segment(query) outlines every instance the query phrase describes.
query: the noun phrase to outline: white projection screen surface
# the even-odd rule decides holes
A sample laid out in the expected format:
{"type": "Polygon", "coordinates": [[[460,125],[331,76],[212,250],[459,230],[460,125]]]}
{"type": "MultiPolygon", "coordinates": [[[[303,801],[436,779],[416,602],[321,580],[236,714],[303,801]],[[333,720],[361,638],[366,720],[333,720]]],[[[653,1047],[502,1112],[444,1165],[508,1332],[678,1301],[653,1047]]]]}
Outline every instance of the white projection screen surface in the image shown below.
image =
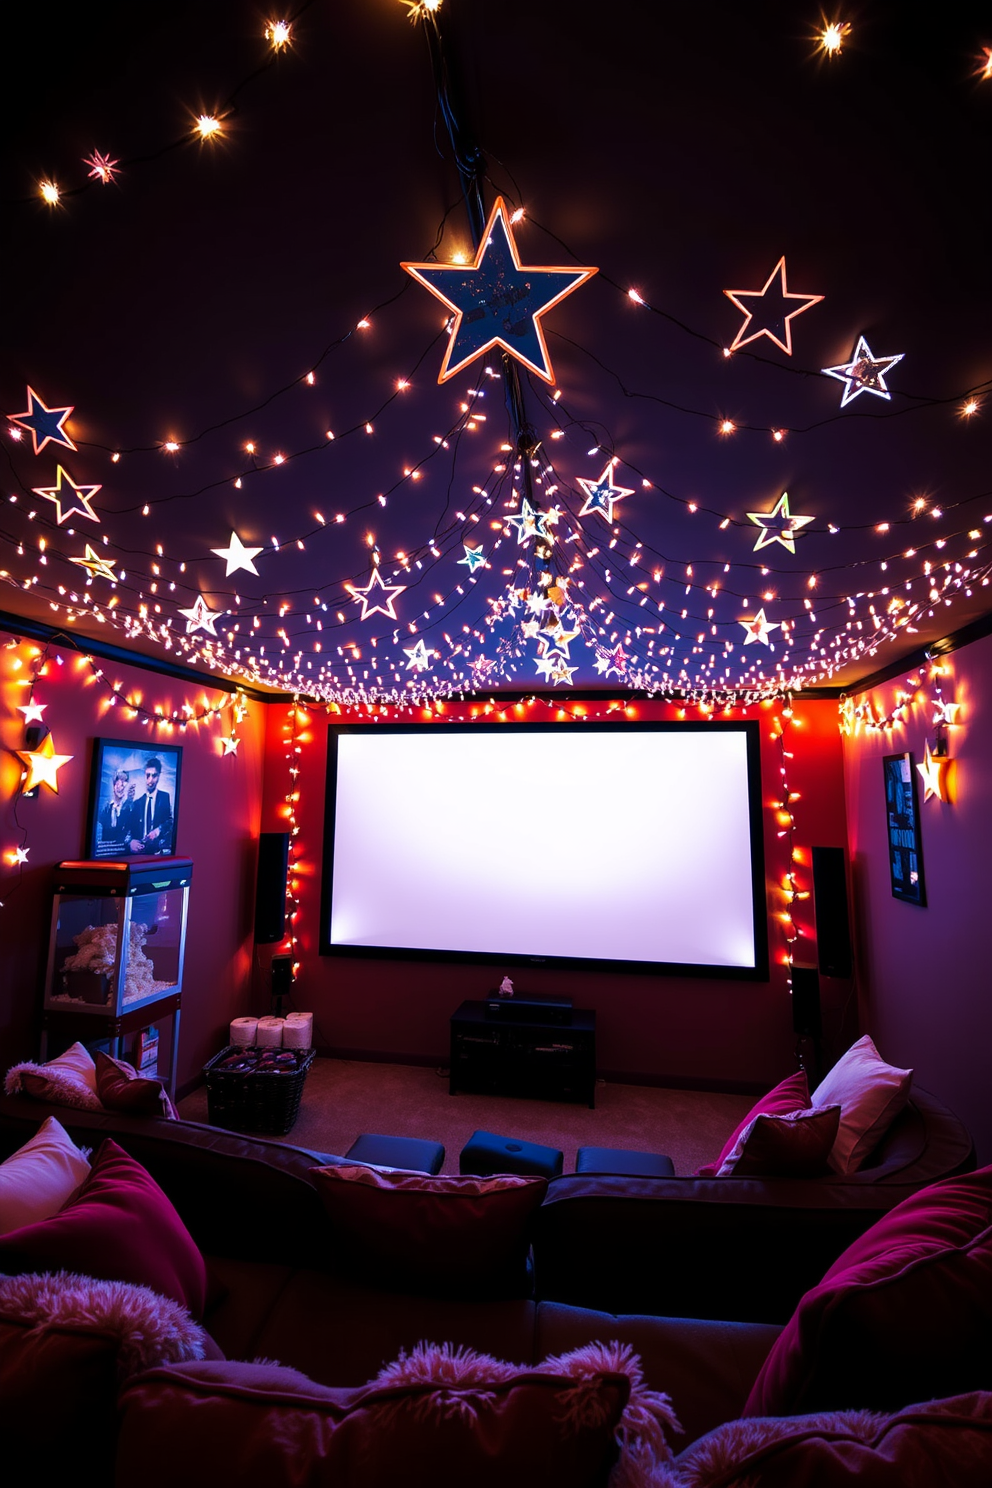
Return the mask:
{"type": "Polygon", "coordinates": [[[557,959],[663,966],[756,976],[767,957],[761,852],[757,724],[494,726],[365,727],[332,731],[325,858],[325,951],[407,951],[539,961],[557,959]]]}

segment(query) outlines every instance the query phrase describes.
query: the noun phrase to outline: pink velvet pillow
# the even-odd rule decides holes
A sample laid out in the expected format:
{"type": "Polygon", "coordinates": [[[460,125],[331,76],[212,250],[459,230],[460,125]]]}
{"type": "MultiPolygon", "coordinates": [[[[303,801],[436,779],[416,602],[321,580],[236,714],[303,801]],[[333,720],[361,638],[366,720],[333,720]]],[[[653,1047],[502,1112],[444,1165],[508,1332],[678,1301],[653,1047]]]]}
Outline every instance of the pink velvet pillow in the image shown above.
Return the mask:
{"type": "Polygon", "coordinates": [[[526,1267],[531,1222],[547,1191],[545,1178],[502,1175],[488,1177],[423,1175],[350,1164],[315,1168],[311,1172],[347,1261],[381,1285],[395,1290],[444,1295],[522,1295],[527,1283],[526,1267]]]}
{"type": "Polygon", "coordinates": [[[116,1400],[120,1382],[153,1365],[203,1359],[208,1340],[182,1307],[143,1288],[61,1272],[0,1278],[0,1439],[6,1480],[65,1482],[79,1478],[82,1463],[99,1483],[112,1481],[117,1431],[116,1400]]]}
{"type": "Polygon", "coordinates": [[[645,1390],[638,1360],[625,1347],[595,1344],[532,1368],[510,1365],[472,1352],[426,1344],[389,1366],[371,1384],[350,1390],[325,1388],[292,1371],[270,1365],[196,1364],[156,1370],[132,1383],[122,1394],[116,1488],[212,1488],[228,1483],[254,1488],[306,1483],[309,1488],[578,1488],[601,1488],[616,1452],[615,1432],[623,1436],[625,1453],[640,1445],[659,1462],[669,1456],[663,1428],[675,1425],[667,1397],[645,1390]]]}
{"type": "Polygon", "coordinates": [[[177,1119],[176,1112],[161,1080],[140,1077],[131,1065],[99,1051],[94,1055],[98,1095],[104,1107],[134,1115],[160,1116],[166,1119],[177,1119]]]}
{"type": "Polygon", "coordinates": [[[827,1160],[836,1137],[840,1116],[840,1106],[796,1110],[778,1116],[759,1112],[746,1127],[719,1169],[717,1176],[818,1177],[828,1172],[827,1160]]]}
{"type": "Polygon", "coordinates": [[[716,1161],[702,1166],[697,1171],[697,1176],[715,1177],[734,1148],[740,1136],[758,1114],[784,1114],[809,1107],[810,1102],[807,1078],[804,1071],[799,1071],[784,1080],[755,1104],[726,1141],[716,1161]]]}
{"type": "Polygon", "coordinates": [[[992,1460],[992,1394],[972,1393],[955,1398],[912,1405],[891,1416],[862,1411],[731,1422],[706,1436],[679,1455],[672,1467],[652,1480],[657,1488],[725,1488],[746,1484],[769,1488],[907,1488],[987,1488],[992,1460]]]}
{"type": "Polygon", "coordinates": [[[146,1287],[187,1307],[196,1319],[203,1316],[207,1281],[204,1260],[169,1199],[147,1171],[108,1137],[100,1147],[89,1175],[76,1196],[53,1218],[20,1228],[0,1238],[0,1271],[40,1271],[67,1267],[101,1279],[118,1280],[146,1287]]]}
{"type": "Polygon", "coordinates": [[[870,1037],[865,1035],[854,1043],[828,1073],[811,1096],[811,1104],[821,1106],[838,1104],[841,1108],[840,1124],[829,1165],[841,1176],[854,1172],[871,1153],[908,1100],[913,1071],[890,1066],[882,1060],[870,1037]]]}
{"type": "Polygon", "coordinates": [[[747,1401],[745,1415],[773,1415],[850,1408],[897,1409],[914,1400],[954,1394],[974,1387],[992,1389],[992,1166],[971,1174],[945,1180],[904,1200],[849,1246],[816,1287],[807,1292],[769,1354],[747,1401]]]}
{"type": "Polygon", "coordinates": [[[34,1098],[54,1104],[82,1109],[99,1110],[103,1108],[97,1091],[94,1061],[84,1046],[77,1041],[62,1054],[42,1066],[29,1061],[11,1067],[5,1079],[6,1094],[22,1092],[34,1098]]]}

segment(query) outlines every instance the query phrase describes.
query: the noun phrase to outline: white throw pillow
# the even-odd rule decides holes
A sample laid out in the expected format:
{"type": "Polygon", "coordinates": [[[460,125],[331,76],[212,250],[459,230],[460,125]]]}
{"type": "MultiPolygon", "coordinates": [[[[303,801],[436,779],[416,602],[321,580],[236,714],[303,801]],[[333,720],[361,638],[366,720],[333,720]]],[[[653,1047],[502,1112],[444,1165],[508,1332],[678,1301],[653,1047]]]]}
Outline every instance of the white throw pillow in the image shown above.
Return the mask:
{"type": "Polygon", "coordinates": [[[872,1151],[908,1099],[913,1071],[890,1066],[881,1059],[871,1038],[865,1034],[842,1056],[811,1095],[811,1105],[820,1107],[835,1104],[841,1107],[839,1130],[828,1161],[831,1168],[841,1176],[854,1172],[872,1151]]]}
{"type": "Polygon", "coordinates": [[[34,1136],[0,1166],[0,1235],[5,1235],[18,1228],[48,1219],[56,1215],[89,1175],[90,1164],[55,1117],[48,1117],[34,1136]]]}

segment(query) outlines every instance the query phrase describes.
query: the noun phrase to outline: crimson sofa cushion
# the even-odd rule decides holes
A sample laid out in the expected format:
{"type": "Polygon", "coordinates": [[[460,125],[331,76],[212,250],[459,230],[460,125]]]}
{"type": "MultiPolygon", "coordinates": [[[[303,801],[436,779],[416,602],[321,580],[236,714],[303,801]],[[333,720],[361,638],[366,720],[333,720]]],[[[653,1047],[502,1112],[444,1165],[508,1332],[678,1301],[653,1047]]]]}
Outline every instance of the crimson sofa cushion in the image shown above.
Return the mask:
{"type": "Polygon", "coordinates": [[[166,1119],[177,1119],[175,1110],[162,1082],[157,1079],[143,1078],[128,1064],[99,1051],[95,1055],[96,1080],[99,1097],[104,1107],[134,1115],[160,1116],[166,1119]]]}
{"type": "Polygon", "coordinates": [[[25,1473],[25,1481],[63,1482],[77,1478],[84,1463],[93,1481],[110,1482],[116,1443],[116,1399],[121,1382],[155,1364],[202,1359],[209,1350],[207,1337],[181,1306],[144,1288],[59,1272],[0,1278],[0,1439],[4,1472],[11,1483],[25,1473]]]}
{"type": "Polygon", "coordinates": [[[982,1392],[910,1406],[891,1416],[862,1411],[731,1422],[693,1444],[650,1480],[655,1488],[742,1488],[744,1484],[762,1488],[891,1488],[985,1488],[992,1477],[992,1395],[982,1392]]]}
{"type": "Polygon", "coordinates": [[[20,1228],[0,1238],[0,1270],[11,1272],[70,1268],[98,1278],[123,1281],[148,1287],[188,1308],[195,1318],[201,1318],[205,1307],[207,1280],[204,1260],[171,1202],[148,1172],[109,1138],[103,1142],[93,1162],[91,1173],[72,1200],[53,1218],[20,1228]]]}
{"type": "Polygon", "coordinates": [[[733,1148],[719,1168],[717,1176],[817,1177],[828,1173],[828,1158],[836,1137],[840,1116],[839,1105],[817,1108],[811,1107],[781,1114],[758,1113],[744,1129],[733,1148]]]}
{"type": "Polygon", "coordinates": [[[785,1079],[760,1099],[737,1126],[725,1143],[716,1161],[702,1166],[697,1171],[697,1176],[716,1176],[720,1168],[729,1156],[746,1127],[760,1114],[785,1114],[808,1107],[810,1103],[807,1077],[805,1071],[799,1071],[785,1079]]]}
{"type": "Polygon", "coordinates": [[[856,1171],[875,1148],[908,1100],[914,1071],[891,1066],[881,1059],[871,1038],[865,1035],[854,1043],[836,1063],[812,1093],[811,1102],[814,1106],[841,1105],[839,1130],[830,1158],[830,1167],[842,1176],[856,1171]]]}
{"type": "Polygon", "coordinates": [[[806,1293],[768,1356],[748,1399],[745,1415],[773,1415],[848,1408],[897,1409],[914,1400],[951,1395],[975,1388],[992,1389],[992,1166],[970,1174],[945,1180],[906,1199],[863,1234],[832,1265],[819,1285],[806,1293]]]}
{"type": "Polygon", "coordinates": [[[132,1381],[122,1395],[116,1488],[215,1488],[222,1483],[237,1483],[240,1488],[274,1488],[305,1483],[311,1488],[547,1488],[602,1488],[616,1453],[615,1432],[661,1461],[669,1456],[664,1427],[676,1425],[667,1398],[645,1389],[638,1359],[621,1346],[592,1345],[533,1367],[509,1365],[470,1351],[425,1343],[358,1389],[331,1389],[271,1364],[194,1364],[155,1370],[132,1381]]]}
{"type": "Polygon", "coordinates": [[[527,1288],[527,1262],[531,1222],[547,1191],[547,1181],[542,1177],[510,1175],[481,1176],[433,1176],[352,1164],[313,1168],[312,1173],[344,1257],[363,1275],[390,1289],[446,1295],[521,1295],[527,1288]]]}

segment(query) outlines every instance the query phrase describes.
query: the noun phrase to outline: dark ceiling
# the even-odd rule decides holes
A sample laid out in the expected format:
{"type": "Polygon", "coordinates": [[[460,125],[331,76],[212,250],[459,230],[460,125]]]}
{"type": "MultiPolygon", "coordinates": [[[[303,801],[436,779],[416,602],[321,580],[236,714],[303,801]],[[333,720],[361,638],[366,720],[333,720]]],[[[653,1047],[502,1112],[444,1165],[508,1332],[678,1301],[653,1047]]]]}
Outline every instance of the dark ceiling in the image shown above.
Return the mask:
{"type": "Polygon", "coordinates": [[[400,0],[314,0],[290,13],[291,45],[276,54],[264,30],[288,13],[226,0],[164,7],[109,4],[56,22],[29,7],[5,18],[3,193],[6,279],[0,397],[8,418],[27,412],[29,385],[50,409],[74,409],[65,426],[77,449],[49,441],[36,457],[25,425],[5,425],[0,610],[262,684],[332,698],[590,686],[713,693],[847,685],[992,611],[989,127],[992,79],[980,75],[992,31],[986,7],[879,0],[828,13],[798,0],[680,5],[627,0],[444,0],[434,17],[410,18],[400,0]],[[600,270],[543,318],[554,385],[492,350],[440,385],[447,310],[399,264],[476,252],[446,122],[453,113],[489,213],[498,195],[526,214],[513,229],[522,264],[600,270]],[[551,548],[510,524],[528,490],[537,510],[560,509],[551,548]],[[772,273],[783,256],[788,294],[823,297],[785,322],[772,273]],[[613,521],[585,495],[615,457],[613,521]],[[233,533],[256,554],[257,573],[225,570],[233,533]],[[839,54],[826,56],[815,37],[830,19],[850,25],[839,54]],[[71,482],[91,487],[94,519],[65,513],[71,482]],[[120,163],[109,185],[86,176],[94,149],[120,163]],[[822,371],[854,363],[860,336],[872,358],[854,382],[822,371]],[[221,116],[221,137],[201,142],[192,128],[199,113],[221,116]],[[354,597],[378,567],[380,611],[354,597]],[[42,202],[40,182],[58,183],[59,205],[42,202]],[[86,569],[87,546],[108,568],[86,569]]]}

